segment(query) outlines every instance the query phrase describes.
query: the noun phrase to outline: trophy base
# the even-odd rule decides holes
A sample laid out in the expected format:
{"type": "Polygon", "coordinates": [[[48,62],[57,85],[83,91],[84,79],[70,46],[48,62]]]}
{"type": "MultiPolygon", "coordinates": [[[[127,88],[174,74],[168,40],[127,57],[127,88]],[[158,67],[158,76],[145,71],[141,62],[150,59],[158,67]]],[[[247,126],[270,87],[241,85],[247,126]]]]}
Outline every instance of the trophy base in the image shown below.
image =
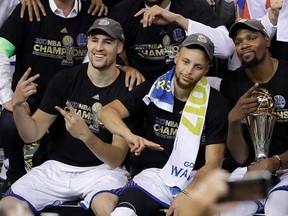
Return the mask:
{"type": "Polygon", "coordinates": [[[266,157],[267,154],[261,153],[262,154],[258,154],[255,159],[256,162],[263,161],[261,160],[267,159],[267,155],[266,157]]]}

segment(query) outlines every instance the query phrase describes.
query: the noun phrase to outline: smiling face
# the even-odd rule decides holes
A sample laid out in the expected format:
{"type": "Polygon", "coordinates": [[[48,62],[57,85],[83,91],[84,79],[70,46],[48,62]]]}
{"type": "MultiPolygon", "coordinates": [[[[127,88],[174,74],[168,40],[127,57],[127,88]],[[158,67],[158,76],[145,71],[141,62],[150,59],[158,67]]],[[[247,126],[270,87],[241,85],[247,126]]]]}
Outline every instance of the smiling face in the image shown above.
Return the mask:
{"type": "Polygon", "coordinates": [[[262,62],[266,55],[269,54],[270,40],[267,36],[265,36],[259,31],[255,31],[248,29],[241,29],[236,32],[234,40],[236,51],[237,54],[243,66],[248,67],[253,67],[257,65],[261,62],[262,62]]]}
{"type": "Polygon", "coordinates": [[[123,44],[120,40],[111,38],[110,36],[104,34],[98,33],[97,34],[93,34],[89,35],[88,40],[87,46],[88,50],[88,55],[90,62],[95,69],[104,69],[108,68],[116,62],[117,55],[123,50],[123,44]]]}
{"type": "Polygon", "coordinates": [[[175,64],[176,64],[175,69],[175,85],[177,85],[182,89],[188,89],[188,90],[192,89],[195,85],[202,77],[202,76],[206,74],[209,69],[209,64],[210,62],[207,56],[204,51],[201,50],[196,48],[191,49],[186,47],[181,47],[174,60],[175,64]]]}

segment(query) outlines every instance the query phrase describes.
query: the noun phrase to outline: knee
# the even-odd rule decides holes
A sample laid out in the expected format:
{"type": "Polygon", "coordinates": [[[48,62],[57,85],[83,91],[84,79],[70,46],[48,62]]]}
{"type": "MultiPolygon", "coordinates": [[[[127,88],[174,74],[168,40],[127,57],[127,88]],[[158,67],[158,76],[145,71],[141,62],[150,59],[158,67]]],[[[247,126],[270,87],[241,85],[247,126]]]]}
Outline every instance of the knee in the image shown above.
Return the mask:
{"type": "Polygon", "coordinates": [[[18,215],[27,216],[32,215],[32,213],[27,203],[18,199],[17,198],[8,196],[8,197],[3,198],[0,202],[1,213],[0,214],[7,215],[18,215]]]}
{"type": "Polygon", "coordinates": [[[100,216],[110,216],[111,213],[115,208],[117,204],[118,198],[117,196],[111,194],[107,194],[103,193],[94,197],[91,207],[95,215],[100,216]]]}
{"type": "Polygon", "coordinates": [[[287,216],[288,214],[288,208],[287,204],[288,200],[288,192],[283,190],[278,190],[280,191],[275,191],[271,193],[267,199],[265,206],[265,215],[268,216],[276,216],[274,215],[281,216],[287,216]]]}
{"type": "Polygon", "coordinates": [[[257,212],[258,206],[255,202],[251,201],[243,201],[238,203],[233,207],[227,210],[220,213],[220,216],[249,216],[253,215],[257,212]]]}

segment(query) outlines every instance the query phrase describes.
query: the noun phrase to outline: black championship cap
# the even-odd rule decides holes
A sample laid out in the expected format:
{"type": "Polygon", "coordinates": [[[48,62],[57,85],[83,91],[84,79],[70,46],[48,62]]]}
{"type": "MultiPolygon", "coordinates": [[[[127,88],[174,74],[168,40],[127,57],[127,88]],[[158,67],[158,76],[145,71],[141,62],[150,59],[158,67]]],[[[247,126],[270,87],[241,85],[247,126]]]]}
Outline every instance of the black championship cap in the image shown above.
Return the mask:
{"type": "Polygon", "coordinates": [[[269,37],[266,31],[266,30],[262,24],[260,20],[254,19],[243,19],[239,21],[238,22],[233,24],[229,31],[229,37],[233,39],[235,37],[235,33],[240,29],[251,29],[253,30],[262,32],[264,35],[269,37]]]}
{"type": "Polygon", "coordinates": [[[186,37],[186,39],[182,42],[181,47],[187,47],[193,45],[198,45],[202,47],[203,47],[207,54],[210,60],[214,59],[213,58],[214,52],[214,45],[212,41],[206,36],[202,34],[196,33],[198,34],[192,34],[186,37]]]}
{"type": "Polygon", "coordinates": [[[112,19],[108,18],[98,18],[100,19],[96,19],[93,24],[89,29],[87,32],[88,35],[91,31],[97,30],[101,30],[103,31],[112,38],[115,39],[119,39],[124,42],[124,37],[123,30],[120,24],[116,21],[112,19]]]}

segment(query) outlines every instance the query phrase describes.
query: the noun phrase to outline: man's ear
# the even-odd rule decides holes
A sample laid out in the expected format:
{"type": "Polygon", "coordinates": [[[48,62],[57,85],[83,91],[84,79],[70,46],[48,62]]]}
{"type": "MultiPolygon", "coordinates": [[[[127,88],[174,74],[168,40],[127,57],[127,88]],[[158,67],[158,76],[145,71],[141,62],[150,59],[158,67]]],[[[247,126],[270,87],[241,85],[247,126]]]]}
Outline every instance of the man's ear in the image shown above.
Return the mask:
{"type": "Polygon", "coordinates": [[[179,57],[179,51],[178,51],[175,56],[174,59],[174,60],[175,65],[179,57]]]}
{"type": "Polygon", "coordinates": [[[124,47],[124,43],[123,42],[119,42],[121,43],[118,43],[117,52],[117,54],[119,54],[123,51],[124,47]]]}
{"type": "Polygon", "coordinates": [[[266,47],[271,47],[271,39],[267,36],[265,36],[265,39],[266,47]]]}
{"type": "Polygon", "coordinates": [[[206,75],[210,68],[212,64],[212,62],[210,62],[206,69],[204,76],[205,75],[206,75]]]}

